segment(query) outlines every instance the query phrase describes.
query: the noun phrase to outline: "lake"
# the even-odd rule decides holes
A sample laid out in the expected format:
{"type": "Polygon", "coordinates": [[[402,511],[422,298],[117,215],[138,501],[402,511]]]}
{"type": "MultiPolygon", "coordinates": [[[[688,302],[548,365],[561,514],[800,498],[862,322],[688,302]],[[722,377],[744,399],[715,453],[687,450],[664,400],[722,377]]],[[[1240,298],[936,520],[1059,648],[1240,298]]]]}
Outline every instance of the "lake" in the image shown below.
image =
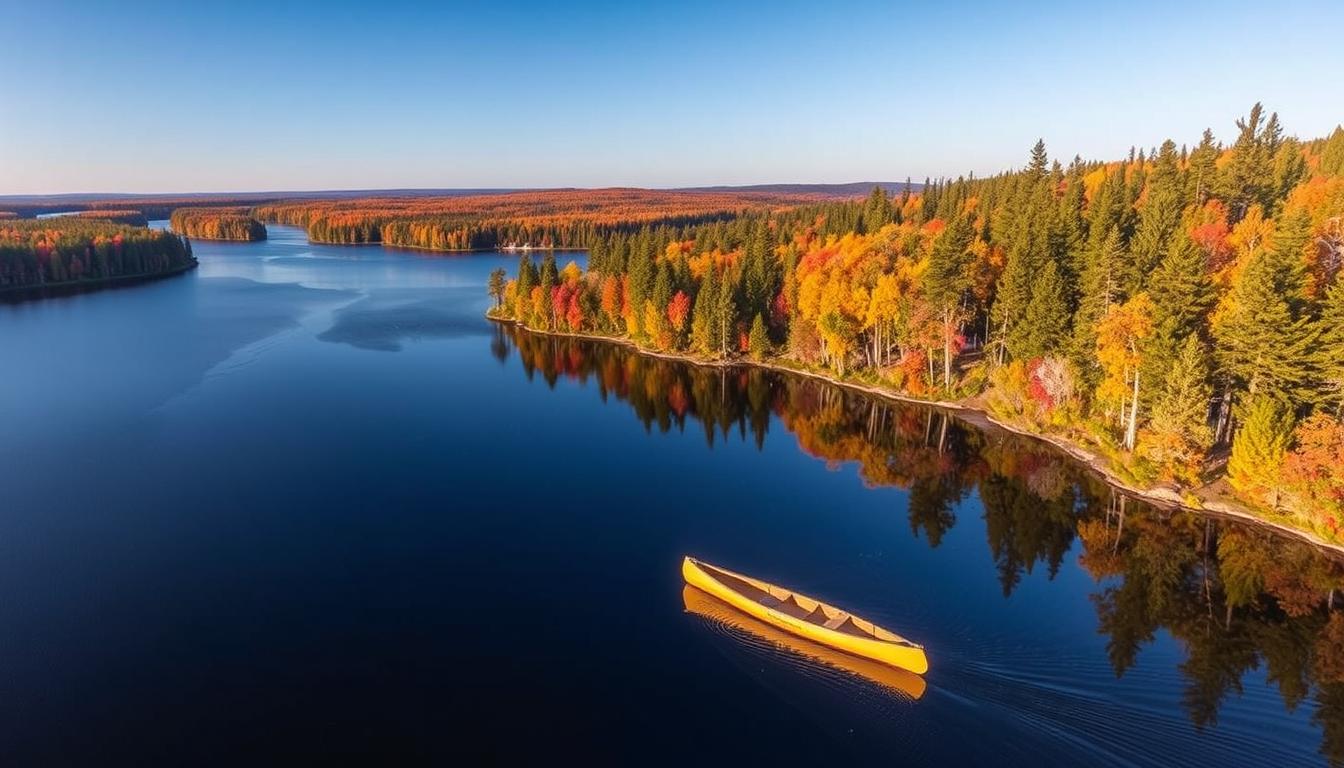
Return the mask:
{"type": "Polygon", "coordinates": [[[128,762],[210,763],[355,758],[426,762],[469,757],[538,764],[571,753],[595,762],[800,762],[926,765],[1323,765],[1344,758],[1344,612],[1326,610],[1344,567],[1308,547],[1230,522],[1152,509],[1116,495],[1041,444],[964,425],[938,411],[877,400],[811,380],[746,370],[705,369],[636,355],[616,345],[532,336],[484,321],[488,272],[518,258],[496,253],[445,255],[307,244],[300,229],[273,226],[265,243],[194,243],[199,270],[151,284],[0,307],[0,490],[0,760],[8,765],[128,762]],[[922,690],[897,690],[828,663],[712,611],[684,590],[679,565],[686,554],[831,601],[927,646],[931,667],[922,690]]]}

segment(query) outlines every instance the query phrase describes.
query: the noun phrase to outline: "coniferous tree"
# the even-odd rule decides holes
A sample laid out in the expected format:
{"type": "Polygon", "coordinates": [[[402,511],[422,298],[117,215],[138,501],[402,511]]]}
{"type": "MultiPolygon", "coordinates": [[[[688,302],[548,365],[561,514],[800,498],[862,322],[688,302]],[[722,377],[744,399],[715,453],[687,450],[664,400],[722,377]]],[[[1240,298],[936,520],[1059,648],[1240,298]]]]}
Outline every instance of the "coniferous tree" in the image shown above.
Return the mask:
{"type": "Polygon", "coordinates": [[[1324,175],[1344,175],[1344,127],[1338,125],[1325,142],[1320,155],[1319,172],[1324,175]]]}
{"type": "Polygon", "coordinates": [[[1179,226],[1183,205],[1183,197],[1174,141],[1166,140],[1159,151],[1154,170],[1148,177],[1147,195],[1131,245],[1133,256],[1132,272],[1129,278],[1128,291],[1132,294],[1147,289],[1149,276],[1166,255],[1169,245],[1179,226]]]}
{"type": "Polygon", "coordinates": [[[1254,254],[1234,284],[1213,331],[1216,342],[1220,368],[1235,389],[1276,398],[1287,403],[1301,402],[1309,379],[1309,368],[1304,365],[1314,332],[1304,319],[1295,318],[1288,297],[1282,294],[1282,283],[1276,281],[1275,259],[1270,251],[1263,250],[1254,254]]]}
{"type": "Polygon", "coordinates": [[[1278,507],[1280,470],[1291,439],[1292,423],[1290,415],[1282,400],[1269,395],[1259,394],[1253,396],[1242,410],[1242,424],[1234,440],[1227,467],[1229,482],[1240,492],[1262,499],[1273,507],[1278,507]]]}
{"type": "Polygon", "coordinates": [[[960,332],[962,299],[970,285],[970,276],[967,269],[972,257],[969,250],[974,234],[969,215],[956,216],[933,244],[924,278],[925,295],[941,317],[943,342],[944,387],[950,391],[954,336],[960,332]]]}
{"type": "Polygon", "coordinates": [[[1119,227],[1112,224],[1107,234],[1091,252],[1081,278],[1082,288],[1078,308],[1074,317],[1070,357],[1090,388],[1097,386],[1101,371],[1095,360],[1096,340],[1096,325],[1105,315],[1107,309],[1125,298],[1121,290],[1122,277],[1126,272],[1126,252],[1121,242],[1119,227]]]}
{"type": "Polygon", "coordinates": [[[724,274],[719,283],[713,314],[713,319],[715,323],[716,344],[719,357],[727,357],[732,339],[732,334],[736,320],[736,306],[734,298],[734,285],[730,274],[724,274]]]}
{"type": "Polygon", "coordinates": [[[1167,253],[1149,280],[1150,292],[1154,306],[1154,328],[1152,336],[1147,340],[1144,359],[1144,376],[1147,381],[1161,381],[1176,363],[1184,341],[1200,332],[1214,300],[1214,289],[1207,272],[1203,255],[1185,232],[1177,233],[1167,253]]]}
{"type": "Polygon", "coordinates": [[[769,353],[769,338],[761,314],[757,313],[753,320],[749,336],[749,352],[754,359],[761,360],[769,353]]]}
{"type": "Polygon", "coordinates": [[[712,264],[706,268],[695,298],[692,319],[691,334],[693,348],[702,355],[711,355],[715,347],[715,326],[714,308],[718,295],[718,289],[716,279],[716,270],[712,264]]]}
{"type": "Polygon", "coordinates": [[[1212,434],[1208,422],[1212,394],[1207,353],[1197,335],[1191,334],[1179,343],[1179,351],[1165,376],[1154,380],[1162,383],[1151,409],[1148,435],[1144,441],[1147,454],[1159,463],[1174,464],[1183,468],[1192,475],[1186,479],[1197,480],[1193,473],[1212,442],[1212,434]]]}
{"type": "Polygon", "coordinates": [[[1263,106],[1256,102],[1246,118],[1237,121],[1239,134],[1231,149],[1229,159],[1220,176],[1219,196],[1226,201],[1229,211],[1229,220],[1233,223],[1241,220],[1253,204],[1263,204],[1268,196],[1273,176],[1273,154],[1271,146],[1276,150],[1277,137],[1272,134],[1277,128],[1277,116],[1273,114],[1267,123],[1263,123],[1263,106]]]}
{"type": "Polygon", "coordinates": [[[1217,179],[1217,168],[1216,164],[1220,151],[1211,130],[1205,129],[1200,142],[1189,156],[1187,173],[1188,177],[1187,190],[1194,205],[1202,207],[1209,197],[1217,179]]]}
{"type": "Polygon", "coordinates": [[[1328,406],[1333,408],[1336,415],[1344,415],[1344,270],[1340,270],[1333,284],[1328,291],[1317,327],[1319,342],[1316,355],[1323,385],[1323,395],[1328,406]]]}
{"type": "Polygon", "coordinates": [[[1017,332],[1011,339],[1010,351],[1015,359],[1028,360],[1049,355],[1062,346],[1068,336],[1069,316],[1063,279],[1053,260],[1047,261],[1036,278],[1031,297],[1017,332]]]}

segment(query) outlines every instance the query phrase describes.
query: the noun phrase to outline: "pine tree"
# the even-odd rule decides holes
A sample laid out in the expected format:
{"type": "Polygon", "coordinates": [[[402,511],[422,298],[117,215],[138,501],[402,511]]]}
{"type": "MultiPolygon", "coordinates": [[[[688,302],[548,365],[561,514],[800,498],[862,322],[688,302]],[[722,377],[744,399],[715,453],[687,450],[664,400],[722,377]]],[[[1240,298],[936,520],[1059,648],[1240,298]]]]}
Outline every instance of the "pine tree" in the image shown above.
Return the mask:
{"type": "Polygon", "coordinates": [[[1262,250],[1254,254],[1232,287],[1213,330],[1216,341],[1220,368],[1235,388],[1254,394],[1265,395],[1290,403],[1302,403],[1310,377],[1307,352],[1315,336],[1315,329],[1309,327],[1305,319],[1296,319],[1287,298],[1275,280],[1275,259],[1270,251],[1262,250]]]}
{"type": "Polygon", "coordinates": [[[1009,340],[1009,351],[1016,360],[1029,360],[1049,355],[1062,346],[1068,334],[1070,318],[1066,301],[1064,284],[1058,269],[1053,261],[1047,261],[1037,277],[1032,289],[1032,294],[1023,316],[1023,320],[1009,340]]]}
{"type": "Polygon", "coordinates": [[[495,308],[497,309],[502,306],[506,283],[506,271],[502,268],[497,268],[490,273],[488,284],[488,290],[490,295],[495,301],[495,308]]]}
{"type": "Polygon", "coordinates": [[[1238,492],[1277,508],[1278,503],[1281,467],[1288,448],[1293,426],[1289,411],[1282,401],[1272,396],[1258,394],[1250,399],[1242,411],[1242,425],[1235,436],[1227,468],[1229,482],[1238,492]]]}
{"type": "Polygon", "coordinates": [[[517,282],[517,319],[525,324],[533,322],[531,315],[531,295],[532,289],[539,280],[536,268],[530,256],[524,253],[519,259],[517,282]]]}
{"type": "Polygon", "coordinates": [[[730,274],[724,274],[720,280],[713,313],[715,340],[718,351],[719,357],[727,357],[731,348],[732,338],[732,332],[736,323],[736,309],[734,284],[730,274]]]}
{"type": "Polygon", "coordinates": [[[969,250],[974,235],[970,215],[961,215],[954,218],[933,245],[924,277],[924,289],[926,297],[940,315],[943,330],[944,386],[950,391],[950,384],[954,336],[960,332],[962,301],[970,283],[969,266],[972,256],[969,250]]]}
{"type": "Polygon", "coordinates": [[[1132,273],[1129,277],[1128,290],[1131,295],[1147,288],[1149,276],[1166,255],[1169,245],[1179,226],[1183,205],[1183,197],[1174,141],[1168,140],[1163,143],[1157,158],[1155,167],[1148,179],[1147,198],[1140,215],[1138,227],[1130,244],[1133,255],[1132,273]]]}
{"type": "Polygon", "coordinates": [[[1204,321],[1214,301],[1214,289],[1207,272],[1203,255],[1185,232],[1179,231],[1163,260],[1149,279],[1150,292],[1154,305],[1154,331],[1145,346],[1143,375],[1147,381],[1162,381],[1177,362],[1184,340],[1199,333],[1204,328],[1204,321]]]}
{"type": "Polygon", "coordinates": [[[1336,415],[1344,415],[1344,270],[1340,270],[1326,296],[1317,327],[1319,339],[1316,355],[1323,385],[1323,394],[1326,403],[1332,406],[1336,415]]]}
{"type": "Polygon", "coordinates": [[[1092,250],[1081,278],[1082,290],[1077,311],[1074,316],[1070,357],[1091,389],[1098,383],[1101,372],[1095,361],[1096,339],[1096,326],[1111,305],[1121,302],[1125,297],[1121,290],[1122,275],[1126,273],[1127,254],[1121,242],[1119,227],[1112,224],[1107,235],[1092,250]]]}
{"type": "Polygon", "coordinates": [[[1190,154],[1188,164],[1188,182],[1186,186],[1191,201],[1196,206],[1203,206],[1209,197],[1217,179],[1217,169],[1216,164],[1220,151],[1211,130],[1206,128],[1199,144],[1190,154]]]}
{"type": "Polygon", "coordinates": [[[715,321],[714,316],[714,307],[718,294],[715,267],[711,264],[706,269],[695,298],[692,316],[691,335],[693,349],[703,355],[711,355],[715,347],[714,336],[715,321]]]}
{"type": "Polygon", "coordinates": [[[1237,121],[1239,134],[1231,149],[1229,159],[1220,176],[1219,183],[1219,195],[1228,205],[1230,223],[1241,221],[1252,204],[1264,203],[1269,191],[1273,173],[1273,153],[1270,147],[1278,142],[1273,133],[1277,128],[1277,115],[1272,115],[1269,122],[1262,126],[1263,108],[1260,103],[1255,103],[1246,119],[1237,121]]]}
{"type": "Polygon", "coordinates": [[[761,314],[757,313],[753,320],[749,336],[749,350],[752,357],[758,360],[762,359],[769,353],[769,337],[761,314]]]}
{"type": "Polygon", "coordinates": [[[892,206],[884,189],[879,185],[874,187],[863,208],[858,231],[862,233],[875,233],[892,220],[892,206]]]}
{"type": "Polygon", "coordinates": [[[1323,146],[1320,157],[1319,170],[1322,175],[1344,175],[1344,127],[1337,125],[1323,146]]]}
{"type": "Polygon", "coordinates": [[[1145,442],[1149,456],[1160,463],[1173,465],[1191,480],[1200,460],[1212,443],[1212,432],[1208,424],[1212,394],[1207,353],[1197,335],[1191,334],[1178,343],[1179,351],[1165,377],[1148,380],[1161,382],[1161,387],[1152,405],[1148,433],[1145,442]]]}

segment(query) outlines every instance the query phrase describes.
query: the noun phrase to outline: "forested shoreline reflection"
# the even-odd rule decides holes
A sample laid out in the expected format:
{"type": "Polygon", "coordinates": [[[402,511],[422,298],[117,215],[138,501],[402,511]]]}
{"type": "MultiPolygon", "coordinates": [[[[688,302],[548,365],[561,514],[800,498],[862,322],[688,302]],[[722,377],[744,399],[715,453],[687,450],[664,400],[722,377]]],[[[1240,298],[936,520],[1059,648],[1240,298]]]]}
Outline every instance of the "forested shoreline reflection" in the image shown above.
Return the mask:
{"type": "Polygon", "coordinates": [[[552,388],[562,377],[594,386],[602,399],[626,402],[647,431],[701,429],[709,446],[736,438],[763,447],[774,415],[806,453],[834,465],[855,461],[866,485],[906,489],[910,530],[934,549],[957,523],[957,503],[975,493],[983,507],[987,543],[1006,599],[1026,575],[1043,568],[1052,579],[1071,552],[1096,583],[1091,598],[1114,674],[1124,676],[1161,630],[1181,643],[1182,707],[1196,728],[1216,727],[1221,704],[1241,693],[1245,675],[1263,667],[1287,710],[1313,706],[1312,721],[1322,730],[1320,751],[1332,765],[1344,765],[1344,613],[1335,592],[1344,586],[1344,562],[1312,546],[1280,536],[1265,528],[1191,513],[1162,511],[1117,493],[1048,445],[1007,433],[982,431],[934,409],[882,400],[813,379],[746,367],[710,368],[639,354],[619,345],[531,333],[499,325],[491,345],[501,362],[516,352],[529,379],[540,377],[552,388]]]}

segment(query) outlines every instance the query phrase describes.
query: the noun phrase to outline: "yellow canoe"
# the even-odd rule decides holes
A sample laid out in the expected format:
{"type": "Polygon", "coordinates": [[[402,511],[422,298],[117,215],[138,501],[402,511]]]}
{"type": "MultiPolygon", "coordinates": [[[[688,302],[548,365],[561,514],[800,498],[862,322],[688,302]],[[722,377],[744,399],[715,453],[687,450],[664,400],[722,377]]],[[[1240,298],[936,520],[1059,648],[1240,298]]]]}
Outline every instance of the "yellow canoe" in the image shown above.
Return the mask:
{"type": "Polygon", "coordinates": [[[897,667],[851,655],[805,639],[760,621],[687,583],[683,589],[683,604],[687,612],[739,630],[813,662],[846,672],[913,700],[919,700],[926,691],[926,682],[922,677],[897,667]]]}
{"type": "Polygon", "coordinates": [[[841,609],[781,587],[699,561],[688,556],[683,559],[682,573],[686,582],[761,621],[806,639],[859,657],[873,660],[918,674],[925,674],[929,666],[923,647],[841,609]]]}

